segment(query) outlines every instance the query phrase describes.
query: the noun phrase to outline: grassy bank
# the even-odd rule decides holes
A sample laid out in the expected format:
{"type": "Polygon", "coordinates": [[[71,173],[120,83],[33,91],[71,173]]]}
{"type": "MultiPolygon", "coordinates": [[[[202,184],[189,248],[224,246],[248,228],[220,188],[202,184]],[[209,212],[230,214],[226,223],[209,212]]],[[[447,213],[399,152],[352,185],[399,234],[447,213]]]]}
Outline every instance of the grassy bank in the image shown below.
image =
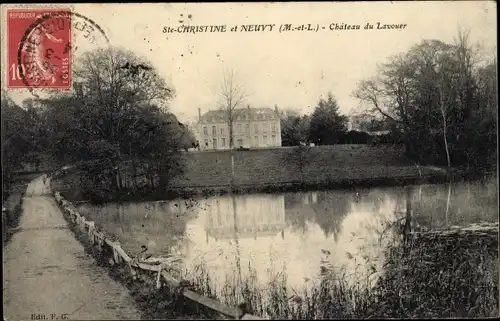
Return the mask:
{"type": "Polygon", "coordinates": [[[123,166],[121,191],[107,191],[95,186],[80,187],[81,181],[77,170],[53,181],[53,189],[61,191],[66,198],[75,201],[91,201],[95,203],[118,201],[151,200],[197,197],[226,194],[232,191],[236,193],[264,193],[313,190],[417,184],[422,183],[437,183],[463,179],[470,174],[458,169],[446,170],[430,166],[418,166],[404,158],[404,151],[399,146],[337,145],[301,148],[297,147],[241,151],[234,152],[234,187],[231,189],[231,152],[224,151],[188,152],[181,155],[185,165],[184,171],[170,180],[167,188],[153,188],[149,179],[140,175],[134,178],[130,175],[133,171],[129,164],[123,166]]]}
{"type": "MultiPolygon", "coordinates": [[[[236,194],[297,192],[315,190],[346,189],[351,189],[365,187],[396,186],[430,183],[441,183],[464,180],[468,177],[461,172],[453,173],[434,172],[425,176],[415,175],[414,170],[409,168],[405,169],[406,173],[401,174],[402,170],[393,168],[392,173],[399,173],[402,175],[383,176],[379,176],[371,169],[366,169],[372,172],[369,178],[363,178],[339,179],[326,182],[310,183],[293,182],[289,183],[250,185],[237,185],[232,188],[228,185],[220,186],[174,187],[156,191],[151,189],[135,190],[126,188],[121,191],[116,191],[112,193],[104,191],[99,191],[95,193],[100,197],[85,197],[82,189],[79,184],[80,180],[78,174],[74,173],[70,173],[63,177],[56,178],[52,183],[53,189],[60,191],[65,198],[72,201],[90,201],[93,203],[100,203],[122,201],[146,201],[167,200],[179,198],[190,198],[207,197],[232,193],[236,194]]],[[[390,172],[390,168],[385,170],[390,172]]]]}
{"type": "Polygon", "coordinates": [[[41,173],[33,172],[31,173],[23,173],[16,176],[13,181],[8,191],[3,194],[5,198],[2,205],[5,211],[2,211],[2,236],[4,246],[9,241],[19,223],[22,212],[22,202],[29,182],[39,176],[41,173]]]}
{"type": "MultiPolygon", "coordinates": [[[[394,318],[431,318],[498,317],[499,290],[498,285],[498,223],[492,232],[470,231],[465,233],[423,234],[415,235],[407,239],[398,238],[386,253],[384,271],[372,287],[368,287],[360,278],[354,283],[348,281],[342,271],[327,272],[324,278],[314,287],[307,289],[291,289],[287,288],[286,273],[277,273],[275,278],[263,287],[258,284],[255,272],[240,283],[241,287],[234,287],[229,282],[217,286],[201,265],[191,278],[199,290],[224,302],[232,304],[245,301],[255,314],[264,315],[273,319],[295,319],[394,318]]],[[[371,265],[367,262],[363,268],[371,265]]]]}

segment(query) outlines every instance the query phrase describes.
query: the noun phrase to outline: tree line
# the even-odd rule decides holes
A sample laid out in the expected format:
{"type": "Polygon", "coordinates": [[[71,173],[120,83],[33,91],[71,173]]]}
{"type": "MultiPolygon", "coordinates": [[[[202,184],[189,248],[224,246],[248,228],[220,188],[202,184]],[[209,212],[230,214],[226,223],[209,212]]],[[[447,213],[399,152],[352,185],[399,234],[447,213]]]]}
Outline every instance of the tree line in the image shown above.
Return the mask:
{"type": "Polygon", "coordinates": [[[333,94],[329,92],[326,99],[322,98],[319,99],[313,112],[311,115],[304,114],[302,115],[297,111],[293,109],[287,109],[280,112],[282,146],[296,146],[313,144],[318,145],[353,144],[367,144],[375,141],[375,137],[369,133],[387,129],[387,123],[382,120],[370,117],[364,117],[360,120],[355,129],[348,130],[349,124],[349,117],[340,113],[338,103],[333,94]]]}
{"type": "Polygon", "coordinates": [[[379,141],[404,144],[407,156],[419,164],[432,164],[453,167],[464,167],[470,170],[488,169],[496,166],[497,140],[497,90],[496,75],[497,65],[496,58],[489,59],[483,55],[477,47],[471,44],[467,32],[460,31],[454,43],[450,44],[437,40],[425,40],[403,53],[389,57],[384,63],[380,64],[376,75],[362,81],[352,95],[369,108],[362,110],[364,118],[360,131],[347,131],[348,118],[339,113],[339,107],[332,93],[329,93],[327,99],[320,99],[311,115],[302,115],[292,110],[283,111],[281,116],[283,146],[291,146],[312,143],[319,145],[360,142],[365,143],[374,140],[366,132],[381,130],[389,131],[379,141]]]}
{"type": "MultiPolygon", "coordinates": [[[[106,48],[85,53],[74,63],[72,91],[47,91],[44,96],[27,99],[19,106],[2,89],[1,101],[2,123],[2,165],[3,191],[7,190],[15,172],[23,168],[24,163],[38,166],[43,163],[78,164],[81,171],[82,186],[101,186],[103,190],[120,191],[131,187],[120,173],[127,172],[133,177],[132,189],[157,189],[167,186],[170,179],[183,171],[179,150],[191,147],[195,139],[188,127],[178,121],[175,115],[169,112],[168,105],[176,93],[158,73],[149,61],[127,50],[116,48],[106,48]],[[147,178],[140,181],[135,180],[138,176],[147,178]]],[[[390,130],[385,141],[404,144],[408,156],[418,163],[473,168],[487,168],[496,165],[497,139],[496,132],[497,107],[496,59],[487,59],[470,42],[467,32],[460,32],[452,45],[438,40],[425,40],[403,53],[392,56],[379,66],[377,74],[361,82],[353,95],[368,108],[365,112],[364,131],[390,130]]],[[[348,117],[341,114],[335,96],[330,92],[326,97],[319,99],[312,115],[304,115],[292,110],[281,111],[282,144],[286,146],[315,144],[328,145],[343,143],[369,142],[372,138],[362,131],[348,131],[348,117]]],[[[233,115],[246,95],[244,90],[235,80],[234,71],[224,78],[219,95],[221,108],[228,111],[231,133],[233,115]]]]}

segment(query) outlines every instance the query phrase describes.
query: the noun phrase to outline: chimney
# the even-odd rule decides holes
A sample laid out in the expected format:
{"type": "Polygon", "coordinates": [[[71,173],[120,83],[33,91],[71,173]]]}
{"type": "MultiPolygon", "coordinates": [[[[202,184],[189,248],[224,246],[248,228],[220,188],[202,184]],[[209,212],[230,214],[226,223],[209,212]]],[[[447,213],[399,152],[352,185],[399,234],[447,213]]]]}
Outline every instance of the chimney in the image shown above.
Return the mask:
{"type": "Polygon", "coordinates": [[[276,103],[274,107],[275,107],[275,111],[278,115],[278,107],[276,103]]]}
{"type": "Polygon", "coordinates": [[[201,121],[201,108],[198,108],[198,121],[201,121]]]}

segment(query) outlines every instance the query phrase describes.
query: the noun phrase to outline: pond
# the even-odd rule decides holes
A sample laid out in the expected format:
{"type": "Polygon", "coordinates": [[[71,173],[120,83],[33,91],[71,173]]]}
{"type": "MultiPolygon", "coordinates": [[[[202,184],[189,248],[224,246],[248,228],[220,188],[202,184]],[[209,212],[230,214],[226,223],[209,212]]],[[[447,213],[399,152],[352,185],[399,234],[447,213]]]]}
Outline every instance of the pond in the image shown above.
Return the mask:
{"type": "Polygon", "coordinates": [[[145,245],[154,257],[174,253],[183,258],[182,266],[188,273],[194,273],[202,265],[219,294],[223,284],[237,286],[238,282],[253,275],[258,286],[263,288],[279,274],[285,273],[287,286],[292,289],[301,289],[320,280],[326,270],[335,270],[343,274],[350,282],[369,281],[383,271],[383,253],[392,243],[394,230],[389,228],[390,224],[410,213],[414,228],[442,228],[473,223],[498,221],[498,189],[495,179],[487,182],[469,182],[344,190],[315,191],[274,194],[256,194],[212,197],[203,199],[97,205],[79,204],[80,212],[110,233],[115,234],[126,251],[133,254],[141,252],[141,246],[145,245]]]}

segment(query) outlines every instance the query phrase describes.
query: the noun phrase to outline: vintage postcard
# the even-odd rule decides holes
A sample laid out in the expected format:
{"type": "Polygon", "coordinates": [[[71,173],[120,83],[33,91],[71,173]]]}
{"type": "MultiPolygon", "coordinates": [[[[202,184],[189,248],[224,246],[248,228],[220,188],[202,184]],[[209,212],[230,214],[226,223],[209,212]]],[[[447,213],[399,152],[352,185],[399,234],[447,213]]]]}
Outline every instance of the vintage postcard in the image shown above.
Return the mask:
{"type": "Polygon", "coordinates": [[[494,1],[415,1],[365,2],[345,2],[1,4],[2,211],[4,320],[273,319],[464,318],[499,317],[498,214],[498,174],[497,9],[494,1]]]}

